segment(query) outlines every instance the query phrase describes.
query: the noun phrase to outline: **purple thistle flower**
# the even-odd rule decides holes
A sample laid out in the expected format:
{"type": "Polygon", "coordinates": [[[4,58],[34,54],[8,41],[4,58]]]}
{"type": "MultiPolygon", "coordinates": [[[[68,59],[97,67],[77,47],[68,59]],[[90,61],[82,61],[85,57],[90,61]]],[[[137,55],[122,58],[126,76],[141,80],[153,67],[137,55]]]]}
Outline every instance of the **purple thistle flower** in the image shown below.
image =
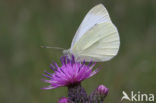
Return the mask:
{"type": "Polygon", "coordinates": [[[99,85],[98,88],[97,88],[90,94],[89,99],[91,103],[103,103],[104,100],[108,93],[109,89],[107,88],[103,85],[99,85]]]}
{"type": "Polygon", "coordinates": [[[58,103],[69,103],[69,102],[68,98],[63,97],[59,99],[58,103]]]}
{"type": "Polygon", "coordinates": [[[97,92],[101,95],[105,95],[105,97],[108,93],[109,89],[107,88],[103,85],[99,85],[97,89],[97,92]]]}
{"type": "Polygon", "coordinates": [[[54,73],[50,74],[52,73],[45,72],[44,76],[48,78],[50,80],[44,80],[45,82],[50,83],[50,86],[43,88],[44,89],[52,89],[63,86],[68,86],[69,88],[69,86],[81,83],[81,81],[85,80],[86,79],[91,77],[97,73],[98,71],[97,69],[93,71],[94,70],[92,70],[95,65],[96,64],[91,61],[88,65],[86,65],[84,60],[82,63],[80,62],[75,61],[75,59],[73,55],[72,54],[72,58],[70,59],[66,56],[61,57],[62,66],[60,67],[55,63],[51,64],[50,67],[54,72],[54,73]],[[48,75],[45,75],[46,74],[48,75]]]}

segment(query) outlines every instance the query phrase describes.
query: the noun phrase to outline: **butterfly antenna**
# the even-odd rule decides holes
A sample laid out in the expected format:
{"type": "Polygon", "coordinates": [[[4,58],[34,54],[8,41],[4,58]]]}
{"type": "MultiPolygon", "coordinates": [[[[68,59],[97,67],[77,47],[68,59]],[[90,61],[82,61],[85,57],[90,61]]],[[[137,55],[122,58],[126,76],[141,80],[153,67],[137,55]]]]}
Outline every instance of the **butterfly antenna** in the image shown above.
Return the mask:
{"type": "Polygon", "coordinates": [[[64,50],[64,48],[56,47],[43,46],[39,46],[42,48],[48,48],[60,50],[64,50]]]}

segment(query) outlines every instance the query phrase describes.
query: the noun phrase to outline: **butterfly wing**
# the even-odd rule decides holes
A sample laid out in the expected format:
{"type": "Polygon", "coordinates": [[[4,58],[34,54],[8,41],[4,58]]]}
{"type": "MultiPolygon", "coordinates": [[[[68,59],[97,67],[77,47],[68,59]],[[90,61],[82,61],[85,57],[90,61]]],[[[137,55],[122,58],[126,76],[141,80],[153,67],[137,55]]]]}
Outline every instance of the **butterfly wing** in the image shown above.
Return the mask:
{"type": "Polygon", "coordinates": [[[70,49],[70,53],[74,54],[77,59],[82,61],[83,60],[89,61],[92,60],[97,62],[110,60],[112,58],[116,55],[119,49],[119,46],[120,44],[118,32],[115,26],[114,25],[111,21],[108,13],[105,7],[101,4],[99,4],[91,9],[86,16],[82,22],[82,23],[78,29],[74,38],[70,49]]]}
{"type": "Polygon", "coordinates": [[[99,4],[97,5],[90,10],[85,17],[79,27],[72,41],[71,48],[72,48],[75,43],[76,42],[90,29],[94,26],[99,23],[106,22],[111,22],[110,19],[109,15],[106,9],[102,4],[99,4]]]}

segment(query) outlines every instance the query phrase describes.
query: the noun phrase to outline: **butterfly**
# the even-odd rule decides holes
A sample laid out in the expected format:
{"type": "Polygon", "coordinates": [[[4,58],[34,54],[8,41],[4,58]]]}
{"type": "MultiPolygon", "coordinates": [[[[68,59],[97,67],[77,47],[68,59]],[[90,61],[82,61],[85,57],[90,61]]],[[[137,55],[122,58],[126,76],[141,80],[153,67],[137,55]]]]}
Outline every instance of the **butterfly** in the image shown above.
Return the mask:
{"type": "Polygon", "coordinates": [[[107,61],[111,59],[115,56],[116,56],[119,50],[120,42],[119,34],[117,29],[115,25],[113,24],[107,11],[103,4],[98,4],[89,11],[80,25],[72,41],[71,46],[68,50],[63,50],[63,54],[68,56],[71,57],[71,55],[74,55],[77,61],[82,61],[84,60],[88,62],[92,60],[93,61],[98,62],[102,62],[107,61]]]}

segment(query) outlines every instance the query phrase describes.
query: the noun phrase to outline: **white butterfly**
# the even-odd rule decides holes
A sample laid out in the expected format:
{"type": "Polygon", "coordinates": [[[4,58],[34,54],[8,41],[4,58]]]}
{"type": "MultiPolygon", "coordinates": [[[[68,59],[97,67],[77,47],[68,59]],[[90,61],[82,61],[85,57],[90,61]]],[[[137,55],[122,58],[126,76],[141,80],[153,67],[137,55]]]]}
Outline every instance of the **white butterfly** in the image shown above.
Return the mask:
{"type": "Polygon", "coordinates": [[[92,61],[90,60],[97,62],[107,61],[117,55],[119,48],[120,44],[120,40],[117,28],[115,26],[112,22],[106,9],[103,4],[99,4],[94,7],[88,12],[78,29],[72,41],[72,43],[70,49],[66,50],[63,51],[64,54],[70,56],[72,53],[76,58],[76,60],[81,61],[83,61],[85,58],[85,61],[92,61]]]}

